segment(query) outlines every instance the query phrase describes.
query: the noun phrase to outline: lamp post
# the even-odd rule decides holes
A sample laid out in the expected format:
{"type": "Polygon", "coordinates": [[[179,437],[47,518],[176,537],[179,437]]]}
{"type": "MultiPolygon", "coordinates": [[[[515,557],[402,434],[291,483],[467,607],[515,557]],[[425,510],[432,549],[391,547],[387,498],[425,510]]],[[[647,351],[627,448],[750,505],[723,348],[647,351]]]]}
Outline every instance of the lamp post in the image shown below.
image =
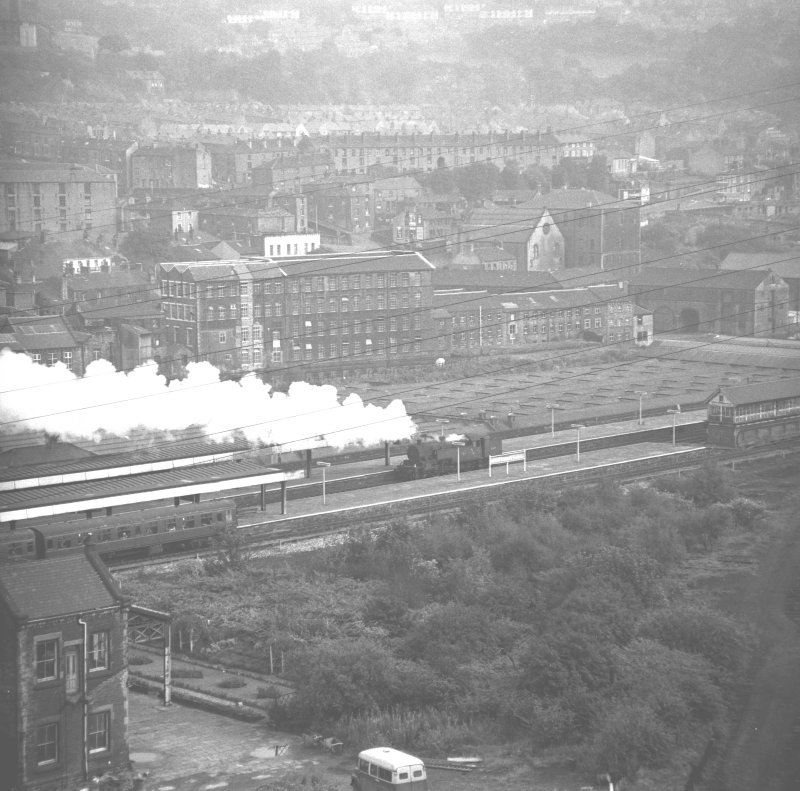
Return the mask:
{"type": "Polygon", "coordinates": [[[648,391],[638,390],[634,393],[639,397],[639,409],[638,424],[643,426],[642,406],[643,398],[648,395],[648,391]]]}
{"type": "Polygon", "coordinates": [[[576,457],[576,462],[580,464],[580,434],[581,428],[586,426],[583,424],[572,424],[571,427],[577,429],[576,457]]]}
{"type": "Polygon", "coordinates": [[[450,444],[452,444],[456,447],[457,453],[457,481],[461,481],[460,453],[460,448],[466,444],[462,441],[454,441],[450,444]]]}
{"type": "Polygon", "coordinates": [[[668,409],[666,413],[671,414],[673,418],[672,423],[672,448],[676,447],[676,425],[677,415],[681,412],[679,404],[676,409],[668,409]]]}
{"type": "Polygon", "coordinates": [[[447,419],[442,418],[440,419],[436,419],[436,422],[440,423],[441,427],[440,432],[440,438],[444,438],[444,426],[445,424],[451,422],[447,419]]]}
{"type": "Polygon", "coordinates": [[[555,437],[555,432],[554,428],[555,424],[554,419],[554,414],[555,410],[560,408],[560,405],[556,403],[550,403],[546,403],[546,408],[551,411],[551,437],[555,437]]]}
{"type": "Polygon", "coordinates": [[[322,502],[324,506],[326,503],[326,471],[332,464],[328,462],[318,461],[316,463],[317,466],[322,468],[322,502]]]}

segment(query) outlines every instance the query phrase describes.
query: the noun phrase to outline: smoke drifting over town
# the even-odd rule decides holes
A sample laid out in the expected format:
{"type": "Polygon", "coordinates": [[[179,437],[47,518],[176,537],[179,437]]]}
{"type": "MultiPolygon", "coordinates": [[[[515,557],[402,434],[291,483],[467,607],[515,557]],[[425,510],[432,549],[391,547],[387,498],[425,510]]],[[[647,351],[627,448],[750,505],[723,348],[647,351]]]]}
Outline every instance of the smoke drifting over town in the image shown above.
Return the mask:
{"type": "Polygon", "coordinates": [[[68,438],[92,438],[107,433],[123,436],[138,428],[170,432],[201,426],[211,440],[221,441],[239,433],[249,440],[290,450],[322,442],[338,447],[406,438],[414,432],[414,425],[402,402],[394,399],[386,408],[366,403],[354,392],[340,400],[335,386],[293,382],[287,393],[275,391],[252,374],[238,381],[220,381],[218,369],[206,362],[189,364],[187,378],[168,383],[153,364],[143,365],[126,374],[102,359],[89,364],[85,377],[79,378],[61,364],[50,367],[35,363],[29,356],[4,350],[0,354],[0,381],[7,383],[0,393],[0,431],[42,430],[68,438]]]}

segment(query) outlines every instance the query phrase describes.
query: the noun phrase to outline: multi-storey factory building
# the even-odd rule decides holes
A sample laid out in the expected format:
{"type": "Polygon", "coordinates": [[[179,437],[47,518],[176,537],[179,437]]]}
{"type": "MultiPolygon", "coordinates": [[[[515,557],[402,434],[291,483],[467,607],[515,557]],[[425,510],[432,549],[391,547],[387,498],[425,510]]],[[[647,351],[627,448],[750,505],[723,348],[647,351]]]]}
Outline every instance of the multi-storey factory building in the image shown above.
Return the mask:
{"type": "Polygon", "coordinates": [[[226,372],[276,369],[288,363],[356,364],[380,363],[424,354],[432,340],[433,265],[417,252],[370,251],[362,253],[306,255],[290,259],[265,258],[230,261],[201,261],[161,263],[158,272],[164,316],[164,349],[183,349],[184,362],[205,359],[226,372]]]}

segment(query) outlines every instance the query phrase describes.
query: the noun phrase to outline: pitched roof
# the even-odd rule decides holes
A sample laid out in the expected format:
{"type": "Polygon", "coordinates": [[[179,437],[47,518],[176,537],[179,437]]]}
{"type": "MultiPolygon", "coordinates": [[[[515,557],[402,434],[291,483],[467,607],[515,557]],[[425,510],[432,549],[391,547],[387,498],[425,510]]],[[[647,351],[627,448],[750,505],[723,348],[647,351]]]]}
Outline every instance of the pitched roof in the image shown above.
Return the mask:
{"type": "Polygon", "coordinates": [[[539,208],[546,208],[552,210],[570,210],[609,205],[617,205],[618,201],[613,196],[594,190],[583,188],[579,189],[558,189],[552,190],[546,194],[541,194],[517,207],[530,209],[539,208]]]}
{"type": "Polygon", "coordinates": [[[12,613],[27,620],[70,615],[115,606],[122,596],[118,588],[99,562],[93,563],[85,553],[77,551],[57,558],[47,558],[36,561],[23,561],[0,566],[0,598],[6,602],[12,613]]]}
{"type": "Polygon", "coordinates": [[[725,385],[720,386],[707,400],[710,402],[720,395],[735,405],[739,405],[800,396],[800,378],[790,378],[752,384],[731,386],[725,385]]]}
{"type": "Polygon", "coordinates": [[[550,272],[529,272],[470,270],[462,269],[437,269],[433,275],[433,284],[436,289],[456,288],[475,289],[489,289],[495,292],[509,290],[528,290],[546,288],[553,288],[556,284],[550,272]]]}
{"type": "Polygon", "coordinates": [[[42,316],[38,317],[13,317],[8,319],[8,325],[20,346],[27,351],[70,348],[80,345],[89,337],[86,333],[72,331],[61,316],[42,316]]]}
{"type": "Polygon", "coordinates": [[[800,278],[800,258],[793,256],[788,252],[780,253],[729,253],[720,265],[727,270],[764,270],[768,269],[783,278],[800,278]]]}
{"type": "Polygon", "coordinates": [[[658,287],[687,286],[693,288],[710,288],[753,289],[757,286],[768,276],[764,270],[729,270],[693,269],[654,267],[646,267],[639,273],[631,276],[631,286],[643,285],[658,287]]]}

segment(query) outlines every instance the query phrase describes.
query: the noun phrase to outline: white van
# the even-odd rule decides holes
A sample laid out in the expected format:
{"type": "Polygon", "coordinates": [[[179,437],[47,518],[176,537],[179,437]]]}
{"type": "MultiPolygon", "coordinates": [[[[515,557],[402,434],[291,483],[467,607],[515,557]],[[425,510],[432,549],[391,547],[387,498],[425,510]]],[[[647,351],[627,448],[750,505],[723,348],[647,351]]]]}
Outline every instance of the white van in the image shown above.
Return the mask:
{"type": "Polygon", "coordinates": [[[428,787],[424,763],[418,758],[388,747],[378,747],[364,750],[359,753],[356,770],[351,777],[351,786],[357,791],[390,791],[395,788],[399,791],[427,791],[428,787]]]}

